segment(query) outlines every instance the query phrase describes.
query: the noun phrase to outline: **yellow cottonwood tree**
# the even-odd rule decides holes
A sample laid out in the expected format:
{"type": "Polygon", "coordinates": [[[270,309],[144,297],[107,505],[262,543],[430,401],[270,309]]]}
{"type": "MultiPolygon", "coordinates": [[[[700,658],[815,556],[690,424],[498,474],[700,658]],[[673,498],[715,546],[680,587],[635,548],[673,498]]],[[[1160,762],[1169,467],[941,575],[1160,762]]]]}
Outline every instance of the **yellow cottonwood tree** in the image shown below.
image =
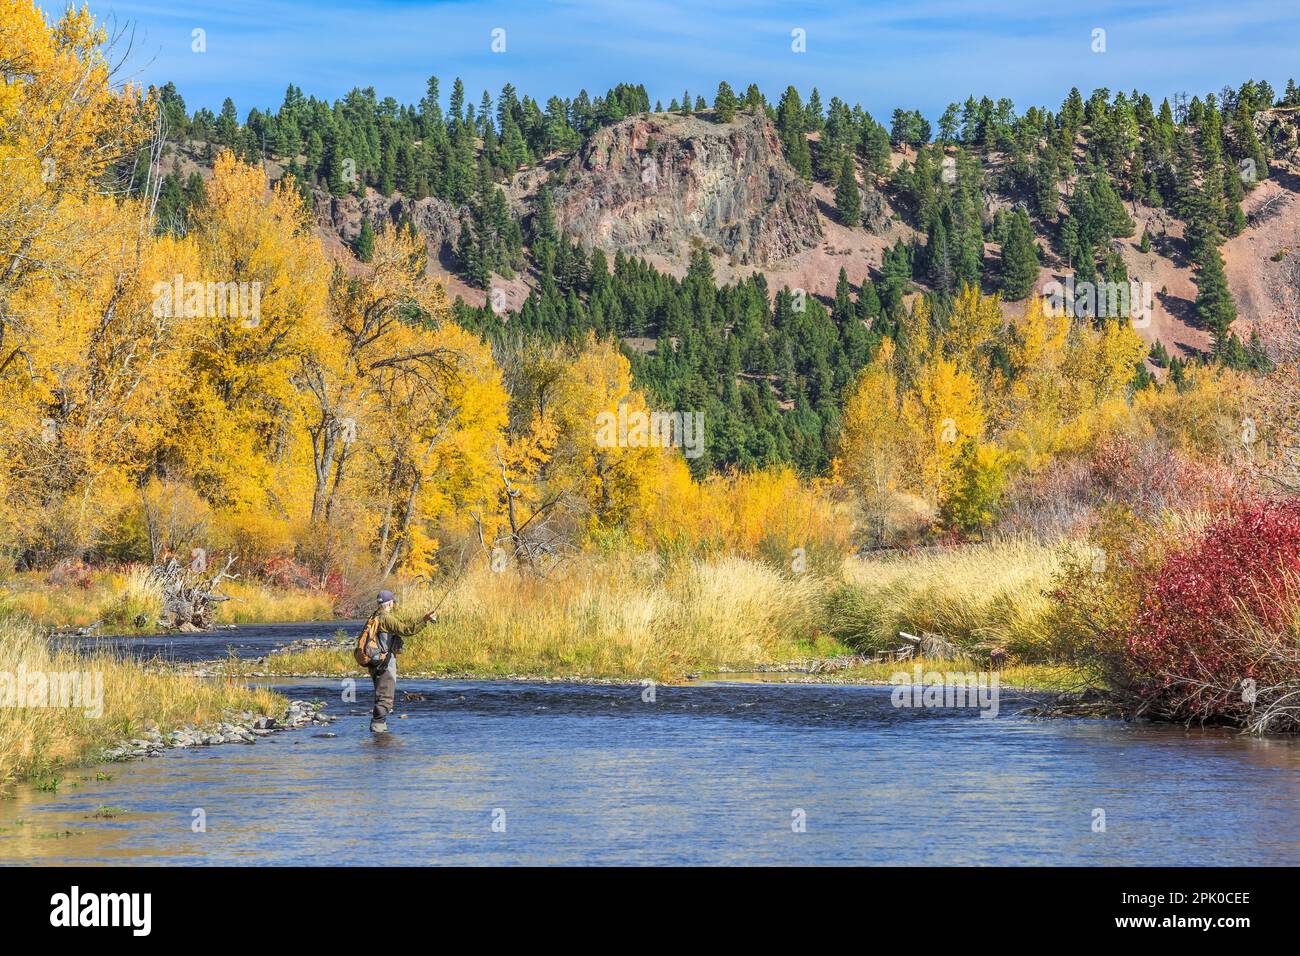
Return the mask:
{"type": "Polygon", "coordinates": [[[549,483],[559,483],[576,493],[598,527],[622,522],[641,498],[647,468],[661,450],[650,446],[651,435],[637,428],[649,413],[644,397],[633,387],[628,360],[612,343],[590,336],[556,381],[551,414],[558,433],[557,449],[546,470],[549,483]],[[620,417],[630,423],[625,436],[618,433],[617,423],[609,436],[601,423],[618,422],[620,417]]]}
{"type": "Polygon", "coordinates": [[[1127,402],[1135,367],[1146,354],[1146,347],[1129,322],[1104,322],[1100,328],[1045,308],[1041,298],[1030,298],[1024,315],[1016,324],[1009,350],[1013,372],[1000,431],[1002,441],[1021,467],[1034,470],[1054,455],[1079,450],[1089,442],[1097,419],[1111,416],[1127,402]]]}
{"type": "MultiPolygon", "coordinates": [[[[110,197],[119,190],[106,173],[147,139],[151,128],[152,104],[144,102],[138,87],[116,85],[105,47],[108,36],[86,9],[70,8],[52,25],[30,0],[0,0],[0,65],[5,79],[0,85],[0,374],[8,370],[26,345],[20,292],[35,275],[57,275],[72,284],[85,272],[112,268],[113,245],[95,242],[106,223],[98,216],[82,217],[83,207],[91,199],[110,197]]],[[[143,224],[143,209],[133,210],[143,224]]]]}
{"type": "Polygon", "coordinates": [[[320,349],[300,353],[293,378],[303,395],[304,424],[311,438],[313,474],[311,521],[327,520],[346,471],[353,437],[373,430],[384,390],[404,389],[415,396],[422,381],[432,388],[451,357],[414,323],[424,322],[431,328],[445,319],[447,308],[442,286],[426,277],[424,244],[405,234],[383,229],[377,237],[370,266],[359,276],[350,275],[341,264],[335,264],[329,287],[329,325],[327,339],[320,349]]]}
{"type": "Polygon", "coordinates": [[[330,346],[326,304],[329,264],[296,195],[282,185],[268,191],[263,173],[223,152],[216,160],[205,203],[184,243],[193,253],[180,261],[168,281],[155,286],[159,311],[179,315],[188,359],[185,382],[175,395],[178,424],[160,454],[165,467],[188,476],[215,506],[257,511],[271,506],[289,517],[283,493],[297,485],[289,478],[303,463],[298,427],[300,394],[291,377],[302,361],[330,346]]]}
{"type": "Polygon", "coordinates": [[[911,432],[914,468],[920,493],[931,506],[937,506],[951,486],[956,464],[967,443],[981,436],[984,425],[984,413],[976,383],[971,373],[960,369],[954,360],[935,356],[917,373],[914,386],[903,398],[902,419],[911,432]]]}
{"type": "Polygon", "coordinates": [[[53,25],[27,0],[0,1],[0,205],[0,490],[7,505],[0,517],[19,549],[56,554],[83,549],[95,540],[166,408],[159,398],[165,332],[151,320],[140,277],[150,266],[150,241],[143,204],[119,198],[109,170],[148,136],[151,109],[134,87],[117,87],[103,49],[107,36],[86,11],[70,9],[53,25]],[[154,362],[161,366],[158,379],[144,372],[154,362]]]}
{"type": "Polygon", "coordinates": [[[578,347],[530,346],[512,360],[509,374],[515,393],[510,439],[499,452],[502,489],[497,501],[495,528],[502,534],[562,511],[566,521],[589,534],[601,534],[616,529],[644,542],[670,533],[659,522],[693,505],[695,489],[678,448],[664,446],[648,425],[650,412],[641,393],[633,387],[629,362],[613,343],[590,336],[578,347]]]}
{"type": "Polygon", "coordinates": [[[859,375],[846,400],[837,455],[833,465],[835,478],[846,486],[858,502],[872,542],[877,548],[885,543],[892,515],[897,507],[898,496],[914,487],[909,467],[912,457],[907,450],[915,439],[903,417],[898,381],[892,369],[894,350],[893,342],[886,337],[877,356],[859,375]]]}
{"type": "Polygon", "coordinates": [[[439,356],[438,364],[426,371],[415,365],[376,363],[371,372],[377,386],[374,393],[380,420],[365,440],[376,467],[370,470],[383,508],[377,548],[381,568],[386,575],[403,563],[413,572],[428,573],[434,566],[438,543],[433,531],[440,521],[462,526],[469,511],[492,495],[497,485],[497,452],[507,417],[507,396],[488,345],[448,321],[433,329],[416,332],[401,354],[408,356],[421,352],[439,356]]]}
{"type": "Polygon", "coordinates": [[[437,556],[436,526],[490,496],[495,480],[495,451],[506,423],[507,394],[488,346],[448,321],[445,289],[427,275],[425,243],[406,232],[384,229],[378,233],[369,265],[357,276],[336,265],[329,287],[329,330],[319,348],[301,351],[291,378],[301,394],[302,425],[309,439],[310,470],[307,479],[317,563],[326,564],[339,540],[372,540],[378,570],[386,575],[403,566],[417,573],[431,570],[437,556]]]}
{"type": "Polygon", "coordinates": [[[1003,330],[1005,322],[1000,295],[983,295],[977,286],[964,285],[954,302],[944,338],[945,353],[962,363],[964,367],[978,375],[985,375],[989,367],[987,360],[988,351],[1003,330]]]}

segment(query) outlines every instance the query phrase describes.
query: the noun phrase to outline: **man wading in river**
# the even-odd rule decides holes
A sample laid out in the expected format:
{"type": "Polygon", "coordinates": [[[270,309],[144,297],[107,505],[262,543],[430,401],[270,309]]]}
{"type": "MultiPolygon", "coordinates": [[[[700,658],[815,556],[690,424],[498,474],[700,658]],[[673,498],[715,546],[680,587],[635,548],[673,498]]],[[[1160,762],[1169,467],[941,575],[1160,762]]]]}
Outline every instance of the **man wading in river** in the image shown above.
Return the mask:
{"type": "Polygon", "coordinates": [[[415,635],[427,625],[438,620],[433,611],[414,621],[405,621],[394,614],[395,596],[392,591],[382,590],[378,595],[376,610],[367,622],[358,639],[355,654],[356,660],[368,669],[374,685],[375,701],[370,728],[373,732],[382,733],[387,731],[386,719],[393,709],[397,680],[396,655],[402,650],[404,639],[415,635]]]}

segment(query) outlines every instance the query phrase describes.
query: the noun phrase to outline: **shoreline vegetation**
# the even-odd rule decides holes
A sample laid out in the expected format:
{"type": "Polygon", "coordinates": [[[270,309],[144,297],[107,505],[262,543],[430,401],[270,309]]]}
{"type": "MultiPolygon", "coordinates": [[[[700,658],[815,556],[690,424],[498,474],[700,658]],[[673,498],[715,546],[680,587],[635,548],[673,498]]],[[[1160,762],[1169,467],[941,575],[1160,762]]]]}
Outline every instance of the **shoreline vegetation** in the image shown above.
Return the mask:
{"type": "MultiPolygon", "coordinates": [[[[987,658],[991,648],[1005,647],[1016,661],[1045,662],[1054,652],[1047,590],[1061,565],[1061,550],[1019,539],[849,559],[801,570],[762,558],[627,551],[579,554],[539,576],[493,569],[488,560],[473,559],[458,581],[413,582],[397,588],[402,613],[417,616],[438,605],[442,620],[413,639],[401,658],[407,672],[499,673],[525,671],[545,677],[562,671],[577,676],[679,679],[689,673],[762,669],[801,660],[866,655],[899,647],[898,632],[941,634],[964,659],[987,658]]],[[[0,617],[24,618],[54,632],[108,620],[93,636],[161,633],[158,627],[115,627],[115,607],[155,617],[161,599],[135,571],[109,570],[89,585],[21,583],[0,589],[0,617]]],[[[220,605],[216,625],[321,621],[323,638],[333,637],[334,604],[326,593],[245,583],[231,588],[232,600],[220,605]]],[[[333,650],[314,648],[272,656],[266,663],[279,673],[316,658],[328,661],[333,650]]],[[[355,669],[347,654],[338,666],[355,669]]],[[[338,673],[333,663],[316,673],[338,673]]]]}
{"type": "MultiPolygon", "coordinates": [[[[124,568],[111,568],[99,573],[80,568],[74,580],[63,584],[51,584],[49,575],[33,572],[10,575],[7,580],[0,579],[0,618],[10,617],[29,620],[53,631],[122,636],[137,636],[166,633],[170,630],[158,623],[162,612],[162,595],[147,579],[148,568],[137,565],[124,568]]],[[[334,617],[335,597],[320,590],[276,587],[257,582],[234,581],[223,584],[223,592],[231,599],[215,605],[214,626],[322,621],[334,617]]]]}
{"type": "MultiPolygon", "coordinates": [[[[1121,520],[1100,523],[1092,538],[1109,551],[1067,537],[1050,546],[1025,536],[835,558],[829,541],[824,548],[766,547],[764,557],[668,549],[593,548],[557,562],[543,574],[498,566],[480,554],[460,574],[398,585],[401,610],[415,616],[437,607],[442,620],[410,640],[400,662],[404,677],[669,682],[752,673],[780,682],[889,683],[897,672],[997,672],[1004,688],[1071,693],[1102,691],[1133,703],[1141,698],[1133,678],[1142,663],[1132,642],[1117,639],[1151,593],[1170,541],[1194,542],[1174,556],[1198,564],[1201,590],[1214,597],[1215,546],[1241,561],[1248,560],[1246,541],[1274,549],[1258,562],[1268,569],[1279,562],[1276,544],[1290,541],[1298,517],[1281,504],[1229,515],[1216,523],[1121,520]],[[899,634],[925,635],[920,657],[875,660],[900,646],[899,634]],[[1116,552],[1124,540],[1126,560],[1106,565],[1097,555],[1116,552]]],[[[51,629],[89,619],[115,619],[104,608],[151,614],[160,607],[159,595],[139,568],[108,568],[52,583],[29,574],[8,577],[0,601],[0,672],[95,673],[103,676],[102,712],[6,708],[0,712],[0,788],[19,779],[55,785],[62,769],[97,760],[134,735],[216,724],[241,711],[274,716],[285,700],[250,679],[298,676],[358,677],[347,647],[353,635],[322,620],[324,644],[248,660],[232,658],[194,675],[181,666],[118,659],[85,640],[78,650],[51,646],[51,629]],[[28,614],[47,614],[39,626],[28,614]]],[[[335,601],[324,591],[241,581],[217,620],[250,624],[319,618],[335,601]]],[[[1290,622],[1257,614],[1249,646],[1259,659],[1286,651],[1290,622]]],[[[1241,600],[1231,594],[1204,611],[1243,621],[1241,600]]],[[[1224,572],[1230,583],[1251,570],[1233,566],[1224,572]]],[[[1147,716],[1180,719],[1153,707],[1147,716]]],[[[1119,713],[1103,704],[1088,713],[1119,713]]],[[[1251,730],[1274,729],[1228,719],[1251,730]]],[[[1206,713],[1203,722],[1223,722],[1220,715],[1206,713]]]]}
{"type": "Polygon", "coordinates": [[[211,726],[235,713],[247,711],[270,717],[284,713],[285,700],[268,690],[249,687],[237,680],[204,680],[153,670],[103,652],[53,649],[40,629],[29,623],[9,618],[0,620],[0,672],[20,687],[5,687],[6,692],[23,693],[20,705],[0,707],[0,794],[15,780],[26,779],[48,789],[55,788],[65,770],[94,761],[124,741],[149,733],[166,734],[185,726],[211,726]]]}
{"type": "MultiPolygon", "coordinates": [[[[410,640],[398,663],[404,676],[480,675],[679,681],[694,675],[760,671],[800,662],[874,657],[903,645],[898,632],[945,635],[952,662],[988,671],[993,648],[1007,648],[1024,676],[1040,673],[1057,685],[1068,670],[1077,686],[1083,671],[1062,663],[1050,636],[1050,604],[1043,595],[1061,561],[1053,549],[1020,539],[909,555],[845,559],[838,568],[801,571],[742,556],[668,558],[649,552],[581,556],[541,578],[494,572],[485,561],[470,567],[457,585],[412,585],[398,591],[401,611],[415,617],[443,602],[440,622],[410,640]]],[[[253,661],[227,661],[226,671],[246,674],[347,676],[357,672],[346,649],[318,645],[253,661]]],[[[852,665],[839,678],[861,670],[864,676],[913,666],[903,661],[852,665]]]]}
{"type": "MultiPolygon", "coordinates": [[[[832,682],[879,683],[918,664],[944,671],[988,670],[988,647],[1006,645],[1031,656],[1052,643],[1036,629],[1047,621],[1041,593],[1061,561],[1056,550],[1022,540],[867,558],[821,559],[811,567],[756,558],[620,550],[584,553],[557,565],[545,576],[493,570],[489,560],[473,560],[458,581],[407,584],[399,590],[402,612],[417,616],[441,602],[440,621],[410,641],[400,660],[404,677],[674,682],[752,672],[794,682],[812,676],[832,682]],[[909,629],[923,634],[938,628],[955,639],[953,658],[862,664],[855,659],[898,644],[888,636],[909,629]],[[838,662],[835,671],[801,676],[799,666],[826,660],[838,662]]],[[[95,717],[70,709],[0,709],[0,787],[22,778],[44,785],[69,767],[94,761],[143,731],[165,735],[181,727],[218,724],[237,711],[274,715],[285,707],[280,695],[246,683],[254,676],[358,677],[347,646],[318,647],[270,655],[258,661],[229,659],[197,676],[184,665],[118,659],[83,637],[78,648],[52,648],[47,637],[60,629],[157,613],[162,599],[138,567],[83,573],[56,584],[30,573],[9,576],[0,592],[0,672],[98,673],[103,679],[103,713],[95,717]]],[[[217,622],[247,624],[321,619],[334,608],[329,594],[236,581],[217,622]]],[[[1001,669],[1005,686],[1070,691],[1088,685],[1083,671],[1066,663],[1018,660],[1001,669]]],[[[350,641],[354,635],[323,620],[321,638],[350,641]]],[[[103,628],[96,636],[146,633],[157,628],[103,628]]]]}
{"type": "MultiPolygon", "coordinates": [[[[920,666],[942,672],[988,670],[988,657],[979,650],[991,641],[1028,649],[1044,642],[1031,623],[1043,608],[1031,606],[1056,563],[1049,548],[1015,541],[908,557],[850,558],[835,572],[784,570],[761,560],[737,557],[668,559],[648,552],[583,556],[542,578],[493,571],[487,561],[474,562],[448,594],[445,584],[412,584],[399,591],[403,612],[417,616],[444,599],[440,621],[409,641],[400,663],[403,677],[662,682],[759,672],[782,682],[816,679],[834,683],[886,683],[893,674],[920,666]],[[870,655],[890,630],[911,628],[923,632],[938,625],[962,637],[955,657],[858,664],[856,655],[870,655]],[[1004,573],[981,581],[959,572],[976,566],[982,554],[1004,573]],[[851,661],[825,673],[800,674],[799,666],[822,660],[851,661]]],[[[104,619],[103,607],[154,608],[157,601],[131,572],[112,571],[92,585],[43,585],[44,600],[16,597],[11,580],[0,621],[0,671],[103,675],[102,713],[92,716],[75,708],[0,710],[0,789],[20,778],[51,787],[69,767],[96,761],[133,736],[165,736],[182,727],[216,725],[240,711],[272,716],[285,709],[282,696],[248,683],[252,677],[358,677],[347,647],[316,647],[250,661],[233,658],[196,676],[183,665],[118,659],[86,638],[78,649],[52,649],[45,636],[54,628],[104,619]],[[50,616],[39,625],[19,617],[18,608],[45,610],[50,616]]],[[[1088,686],[1084,672],[1068,664],[1026,661],[1001,668],[1003,686],[1064,691],[1088,686]]],[[[321,595],[245,584],[242,592],[254,609],[319,608],[321,595]]],[[[222,619],[243,624],[272,623],[238,611],[222,619]]],[[[322,639],[355,636],[322,621],[322,639]]]]}
{"type": "MultiPolygon", "coordinates": [[[[400,662],[404,677],[673,683],[750,672],[781,682],[886,683],[899,672],[998,672],[1002,687],[1070,693],[1100,691],[1136,699],[1124,648],[1112,636],[1120,626],[1098,619],[1110,613],[1129,620],[1139,599],[1131,591],[1167,545],[1153,524],[1140,525],[1149,555],[1128,546],[1127,561],[1103,568],[1093,549],[1070,537],[1049,546],[1024,535],[834,559],[831,548],[768,547],[762,557],[675,549],[592,548],[556,562],[544,573],[498,567],[483,554],[472,557],[462,574],[397,585],[401,612],[414,616],[437,607],[442,620],[410,640],[400,662]],[[900,648],[900,634],[923,635],[920,656],[906,659],[876,659],[900,648]]],[[[219,721],[236,710],[272,714],[284,704],[276,694],[248,683],[256,677],[362,677],[347,650],[353,633],[322,620],[321,644],[247,660],[229,658],[194,674],[183,665],[120,660],[94,650],[91,637],[77,650],[51,648],[49,628],[100,617],[104,607],[153,612],[160,604],[145,574],[129,569],[105,569],[54,585],[23,574],[9,577],[0,601],[0,671],[102,672],[105,714],[95,720],[73,711],[0,710],[0,781],[55,778],[60,767],[91,761],[145,724],[161,731],[219,721]],[[38,627],[20,608],[48,613],[38,627]]],[[[243,581],[218,620],[253,624],[285,619],[318,619],[334,602],[326,592],[243,581]]],[[[1178,539],[1213,541],[1213,526],[1164,523],[1162,534],[1178,539]]]]}

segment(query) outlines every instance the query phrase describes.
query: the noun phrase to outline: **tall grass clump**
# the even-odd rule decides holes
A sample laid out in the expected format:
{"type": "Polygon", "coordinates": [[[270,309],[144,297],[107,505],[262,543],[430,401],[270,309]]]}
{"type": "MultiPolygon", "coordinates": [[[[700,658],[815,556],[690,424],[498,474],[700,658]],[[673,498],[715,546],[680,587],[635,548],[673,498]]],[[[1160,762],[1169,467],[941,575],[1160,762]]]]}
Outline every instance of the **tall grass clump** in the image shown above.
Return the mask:
{"type": "Polygon", "coordinates": [[[145,627],[156,622],[163,613],[164,599],[162,588],[147,566],[133,565],[112,575],[110,587],[113,596],[104,603],[98,617],[110,628],[145,627]]]}
{"type": "Polygon", "coordinates": [[[34,625],[11,618],[0,618],[0,789],[22,778],[55,778],[63,768],[95,760],[102,751],[125,738],[138,736],[146,720],[156,723],[163,732],[187,724],[198,726],[214,722],[231,712],[248,710],[269,715],[282,713],[285,701],[266,690],[251,690],[235,682],[212,681],[153,671],[132,660],[119,660],[106,654],[53,649],[34,625]],[[31,675],[92,675],[92,681],[103,689],[100,707],[62,706],[63,701],[50,701],[42,690],[33,700],[31,675]]]}
{"type": "Polygon", "coordinates": [[[222,589],[231,599],[218,605],[215,621],[220,624],[284,623],[330,620],[334,617],[335,597],[326,590],[290,589],[271,587],[259,582],[232,581],[224,583],[222,589]]]}
{"type": "Polygon", "coordinates": [[[827,596],[827,623],[831,635],[864,653],[899,646],[898,632],[936,634],[969,653],[999,645],[1026,662],[1051,660],[1063,652],[1054,630],[1050,587],[1062,559],[1059,550],[1027,539],[1012,538],[977,545],[899,553],[846,560],[842,583],[827,596]]]}

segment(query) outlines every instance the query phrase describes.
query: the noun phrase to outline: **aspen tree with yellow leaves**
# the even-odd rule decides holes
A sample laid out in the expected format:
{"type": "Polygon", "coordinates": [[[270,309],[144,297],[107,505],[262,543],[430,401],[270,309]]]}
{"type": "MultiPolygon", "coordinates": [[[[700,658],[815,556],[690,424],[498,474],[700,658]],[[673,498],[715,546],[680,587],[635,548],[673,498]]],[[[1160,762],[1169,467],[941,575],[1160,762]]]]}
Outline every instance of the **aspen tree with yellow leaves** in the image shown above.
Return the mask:
{"type": "MultiPolygon", "coordinates": [[[[119,244],[97,242],[111,226],[101,208],[120,194],[120,185],[105,175],[122,159],[132,154],[152,133],[153,106],[135,85],[118,86],[109,61],[108,33],[87,10],[70,7],[52,27],[30,0],[1,0],[0,5],[0,52],[6,81],[0,85],[0,292],[0,373],[21,356],[30,312],[23,307],[21,292],[28,281],[57,275],[70,284],[94,270],[113,269],[119,244]],[[100,210],[86,217],[89,207],[100,210]]],[[[130,207],[140,226],[145,209],[130,207]]]]}
{"type": "Polygon", "coordinates": [[[1030,297],[1020,318],[1007,320],[1000,299],[966,287],[955,301],[944,331],[934,329],[928,305],[913,306],[914,327],[907,332],[908,351],[895,350],[888,340],[848,395],[836,470],[867,516],[868,539],[880,547],[887,539],[885,491],[910,493],[921,497],[932,512],[964,528],[986,528],[994,518],[991,508],[1011,475],[1036,471],[1058,455],[1082,451],[1117,405],[1126,408],[1134,369],[1146,350],[1130,324],[1111,321],[1096,326],[1049,312],[1039,297],[1030,297]],[[993,343],[1004,342],[1010,374],[993,367],[990,360],[993,343]]]}
{"type": "Polygon", "coordinates": [[[518,388],[517,429],[501,453],[502,488],[498,511],[507,515],[512,530],[539,517],[542,511],[559,510],[570,523],[588,533],[627,528],[642,510],[654,507],[656,488],[680,484],[680,472],[670,459],[684,466],[675,450],[655,446],[649,434],[637,434],[635,426],[626,435],[602,424],[620,419],[636,421],[648,411],[644,396],[633,386],[629,362],[613,343],[590,337],[577,348],[531,348],[518,358],[513,374],[518,388]]]}
{"type": "Polygon", "coordinates": [[[955,466],[967,444],[981,436],[984,428],[984,415],[977,386],[970,373],[959,368],[956,361],[935,355],[916,373],[914,386],[903,398],[902,419],[911,431],[909,445],[914,456],[911,465],[921,496],[933,507],[937,507],[951,487],[955,466]]]}
{"type": "Polygon", "coordinates": [[[883,547],[900,505],[900,496],[915,487],[908,450],[915,438],[904,419],[897,378],[892,370],[894,347],[891,340],[885,339],[875,360],[861,373],[845,405],[839,452],[835,461],[835,477],[851,491],[861,510],[861,520],[874,547],[883,547]]]}

